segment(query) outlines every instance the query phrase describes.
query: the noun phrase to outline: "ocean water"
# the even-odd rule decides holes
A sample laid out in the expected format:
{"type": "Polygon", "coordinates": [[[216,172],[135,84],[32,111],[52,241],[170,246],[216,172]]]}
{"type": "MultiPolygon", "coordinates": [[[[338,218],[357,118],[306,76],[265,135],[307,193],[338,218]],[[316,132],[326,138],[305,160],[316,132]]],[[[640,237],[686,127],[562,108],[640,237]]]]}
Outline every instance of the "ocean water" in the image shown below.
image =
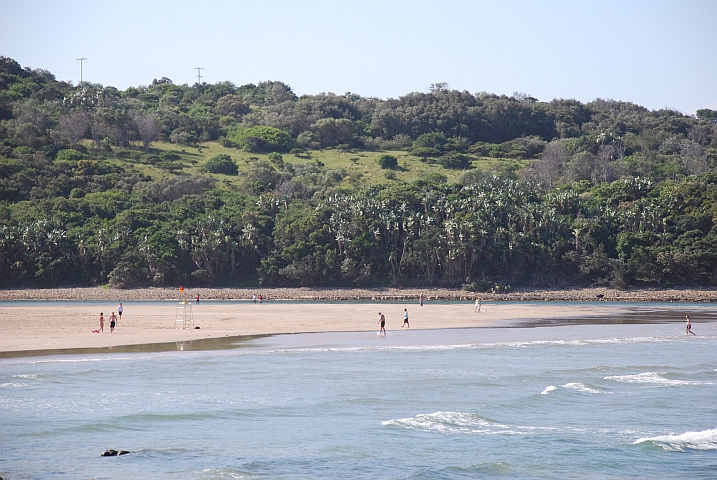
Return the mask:
{"type": "Polygon", "coordinates": [[[679,316],[674,323],[580,324],[534,327],[523,321],[518,328],[485,328],[429,331],[393,329],[384,337],[373,332],[284,335],[246,340],[229,339],[210,345],[175,344],[172,351],[110,352],[0,358],[0,476],[4,479],[228,479],[245,478],[312,479],[360,478],[385,479],[552,478],[717,478],[717,322],[694,323],[696,336],[686,337],[679,316]],[[99,457],[109,448],[132,452],[122,457],[99,457]]]}

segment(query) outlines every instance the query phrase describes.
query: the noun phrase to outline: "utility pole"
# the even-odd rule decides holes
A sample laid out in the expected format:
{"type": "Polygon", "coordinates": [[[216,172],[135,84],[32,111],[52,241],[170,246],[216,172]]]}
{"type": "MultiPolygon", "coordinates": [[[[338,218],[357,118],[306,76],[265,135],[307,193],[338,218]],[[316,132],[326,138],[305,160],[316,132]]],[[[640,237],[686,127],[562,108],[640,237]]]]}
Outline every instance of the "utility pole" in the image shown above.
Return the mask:
{"type": "Polygon", "coordinates": [[[83,62],[88,60],[84,57],[81,58],[77,59],[81,64],[81,70],[80,85],[83,81],[83,68],[82,70],[83,62]]]}
{"type": "Polygon", "coordinates": [[[201,77],[202,79],[201,70],[205,69],[202,67],[195,67],[194,69],[198,71],[198,81],[197,83],[201,85],[201,77]]]}

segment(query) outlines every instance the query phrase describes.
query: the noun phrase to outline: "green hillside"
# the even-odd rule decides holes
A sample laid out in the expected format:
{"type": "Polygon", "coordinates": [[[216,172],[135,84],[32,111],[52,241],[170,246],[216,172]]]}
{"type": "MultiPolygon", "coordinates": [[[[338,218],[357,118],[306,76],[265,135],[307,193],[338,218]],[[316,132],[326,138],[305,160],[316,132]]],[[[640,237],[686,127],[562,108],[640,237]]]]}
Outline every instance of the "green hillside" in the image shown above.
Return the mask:
{"type": "Polygon", "coordinates": [[[585,104],[564,98],[543,102],[523,94],[505,96],[449,90],[444,84],[387,101],[353,94],[296,96],[286,84],[274,82],[236,86],[231,83],[176,85],[166,77],[125,91],[86,82],[76,86],[56,80],[50,71],[23,68],[12,59],[0,56],[0,283],[3,287],[108,284],[118,287],[142,285],[443,285],[478,290],[502,285],[703,285],[717,282],[717,175],[717,112],[702,108],[694,117],[669,109],[653,111],[632,103],[600,99],[585,104]]]}

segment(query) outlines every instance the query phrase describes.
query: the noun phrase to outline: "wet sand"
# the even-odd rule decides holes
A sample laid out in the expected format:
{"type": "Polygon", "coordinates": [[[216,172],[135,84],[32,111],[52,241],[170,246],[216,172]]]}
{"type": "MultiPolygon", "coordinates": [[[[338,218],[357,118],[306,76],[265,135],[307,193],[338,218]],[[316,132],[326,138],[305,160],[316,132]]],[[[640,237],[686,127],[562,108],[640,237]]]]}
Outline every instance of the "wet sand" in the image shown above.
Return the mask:
{"type": "Polygon", "coordinates": [[[118,303],[110,302],[69,301],[65,302],[1,302],[0,307],[0,352],[82,349],[192,341],[215,338],[317,332],[350,332],[378,330],[378,311],[385,313],[388,331],[402,329],[404,308],[408,309],[411,329],[438,329],[503,326],[517,320],[548,320],[619,315],[628,311],[629,305],[596,303],[579,305],[522,303],[516,304],[484,303],[480,313],[475,313],[473,302],[457,303],[427,303],[422,307],[416,303],[380,302],[356,303],[352,302],[334,303],[266,302],[260,305],[249,302],[216,301],[190,305],[193,323],[183,323],[185,309],[177,301],[155,302],[124,302],[124,315],[111,334],[108,319],[118,303]],[[99,327],[99,312],[104,312],[105,326],[103,333],[92,333],[99,327]]]}

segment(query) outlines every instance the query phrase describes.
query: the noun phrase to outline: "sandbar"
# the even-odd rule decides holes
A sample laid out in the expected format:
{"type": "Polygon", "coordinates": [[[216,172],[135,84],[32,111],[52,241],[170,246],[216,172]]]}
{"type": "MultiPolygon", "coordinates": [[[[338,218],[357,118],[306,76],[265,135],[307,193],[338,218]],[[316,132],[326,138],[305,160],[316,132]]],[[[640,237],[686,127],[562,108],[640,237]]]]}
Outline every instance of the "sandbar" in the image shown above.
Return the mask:
{"type": "Polygon", "coordinates": [[[354,332],[378,330],[378,312],[383,312],[387,320],[386,329],[395,331],[402,329],[404,308],[408,309],[411,329],[443,329],[500,326],[517,319],[549,319],[563,317],[597,317],[623,314],[630,306],[600,303],[588,304],[522,303],[484,303],[479,313],[474,312],[474,302],[426,302],[423,307],[416,303],[380,301],[372,302],[305,302],[272,301],[261,304],[248,301],[209,301],[187,304],[169,300],[162,302],[126,302],[122,319],[111,334],[108,319],[117,306],[117,302],[101,301],[30,302],[1,302],[0,307],[0,352],[79,349],[189,341],[225,337],[324,332],[354,332]],[[104,333],[93,333],[99,326],[99,313],[104,312],[105,322],[104,333]],[[190,305],[192,322],[184,321],[190,305]]]}

